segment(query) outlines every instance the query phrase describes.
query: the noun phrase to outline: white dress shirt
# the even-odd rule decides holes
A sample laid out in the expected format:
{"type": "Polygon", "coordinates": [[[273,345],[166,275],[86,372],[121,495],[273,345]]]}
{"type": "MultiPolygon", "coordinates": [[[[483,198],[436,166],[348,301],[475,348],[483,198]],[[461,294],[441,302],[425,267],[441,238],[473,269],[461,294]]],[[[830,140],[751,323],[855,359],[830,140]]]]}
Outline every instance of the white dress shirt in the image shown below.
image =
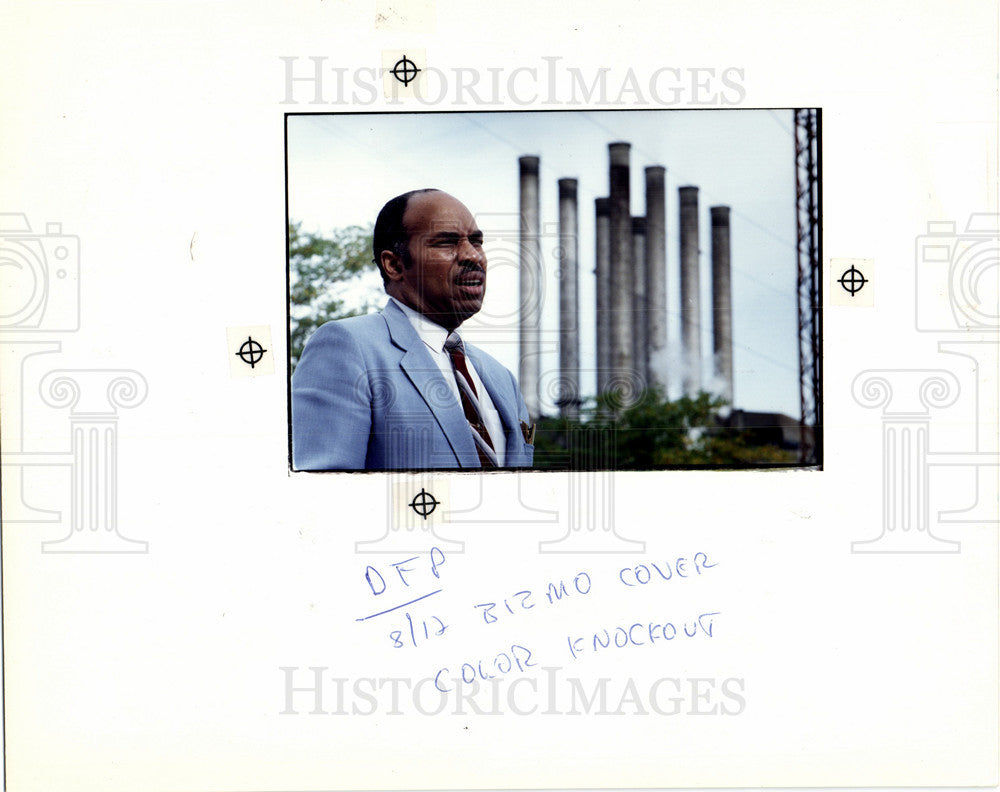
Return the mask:
{"type": "MultiPolygon", "coordinates": [[[[444,347],[449,331],[393,297],[390,297],[406,316],[425,345],[435,363],[441,371],[457,403],[461,408],[461,399],[450,355],[445,351],[444,347]]],[[[500,416],[487,390],[476,371],[472,358],[467,355],[466,364],[477,393],[484,423],[492,441],[500,466],[504,466],[506,445],[505,435],[500,416]]]]}

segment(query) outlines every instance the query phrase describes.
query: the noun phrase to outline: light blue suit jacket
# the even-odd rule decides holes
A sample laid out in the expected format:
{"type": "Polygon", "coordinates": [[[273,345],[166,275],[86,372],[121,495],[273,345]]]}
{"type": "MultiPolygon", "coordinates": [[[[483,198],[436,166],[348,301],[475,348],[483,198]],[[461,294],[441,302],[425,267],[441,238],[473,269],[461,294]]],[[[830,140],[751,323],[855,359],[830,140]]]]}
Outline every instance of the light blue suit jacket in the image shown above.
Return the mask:
{"type": "MultiPolygon", "coordinates": [[[[391,300],[381,313],[329,322],[320,327],[308,341],[293,376],[291,402],[294,470],[318,470],[476,468],[481,466],[469,425],[461,406],[420,337],[403,312],[391,300]]],[[[533,446],[526,443],[520,422],[529,423],[527,409],[512,373],[480,349],[466,345],[466,350],[500,415],[506,438],[505,467],[528,467],[532,464],[533,446]]]]}

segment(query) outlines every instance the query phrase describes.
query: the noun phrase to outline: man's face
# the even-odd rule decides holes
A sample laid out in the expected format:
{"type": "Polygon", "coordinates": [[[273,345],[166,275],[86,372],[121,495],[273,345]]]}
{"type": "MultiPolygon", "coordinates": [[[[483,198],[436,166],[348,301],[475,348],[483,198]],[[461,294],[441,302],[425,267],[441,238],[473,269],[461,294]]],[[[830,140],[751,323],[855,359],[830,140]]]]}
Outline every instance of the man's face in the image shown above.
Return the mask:
{"type": "Polygon", "coordinates": [[[417,194],[409,200],[403,219],[403,224],[408,234],[408,261],[383,251],[383,264],[392,282],[390,294],[447,329],[452,330],[481,309],[485,293],[486,273],[486,257],[483,250],[483,236],[470,212],[460,201],[442,191],[417,194]]]}

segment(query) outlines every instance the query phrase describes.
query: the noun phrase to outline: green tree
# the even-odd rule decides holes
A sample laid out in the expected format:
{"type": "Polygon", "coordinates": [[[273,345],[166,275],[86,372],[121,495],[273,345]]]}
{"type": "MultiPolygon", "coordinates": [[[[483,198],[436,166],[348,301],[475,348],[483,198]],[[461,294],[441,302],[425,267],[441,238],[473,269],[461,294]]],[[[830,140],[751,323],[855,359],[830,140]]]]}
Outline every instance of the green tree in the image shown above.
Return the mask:
{"type": "Polygon", "coordinates": [[[289,240],[291,365],[293,370],[299,359],[306,341],[315,329],[327,321],[368,313],[377,307],[384,296],[370,250],[371,228],[356,226],[334,229],[329,237],[301,232],[301,223],[290,223],[288,230],[289,240]]]}
{"type": "Polygon", "coordinates": [[[636,401],[626,407],[605,396],[584,410],[580,421],[572,421],[562,418],[544,418],[539,421],[536,433],[535,467],[545,469],[597,469],[642,470],[676,467],[736,467],[790,464],[796,461],[796,452],[756,441],[752,433],[734,430],[721,425],[717,417],[726,402],[703,391],[696,397],[683,397],[671,402],[659,391],[651,389],[640,394],[636,401]]]}

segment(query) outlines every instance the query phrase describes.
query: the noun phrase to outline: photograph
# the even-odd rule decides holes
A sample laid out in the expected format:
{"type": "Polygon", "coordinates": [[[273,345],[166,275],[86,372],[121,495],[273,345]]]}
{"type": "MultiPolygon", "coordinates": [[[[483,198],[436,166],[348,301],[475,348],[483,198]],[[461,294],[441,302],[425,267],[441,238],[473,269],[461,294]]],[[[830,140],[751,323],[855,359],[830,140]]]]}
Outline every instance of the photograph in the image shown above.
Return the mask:
{"type": "Polygon", "coordinates": [[[428,469],[645,470],[673,468],[819,467],[821,463],[820,214],[820,113],[814,109],[753,110],[290,114],[286,117],[292,464],[293,470],[385,470],[428,469]]]}

